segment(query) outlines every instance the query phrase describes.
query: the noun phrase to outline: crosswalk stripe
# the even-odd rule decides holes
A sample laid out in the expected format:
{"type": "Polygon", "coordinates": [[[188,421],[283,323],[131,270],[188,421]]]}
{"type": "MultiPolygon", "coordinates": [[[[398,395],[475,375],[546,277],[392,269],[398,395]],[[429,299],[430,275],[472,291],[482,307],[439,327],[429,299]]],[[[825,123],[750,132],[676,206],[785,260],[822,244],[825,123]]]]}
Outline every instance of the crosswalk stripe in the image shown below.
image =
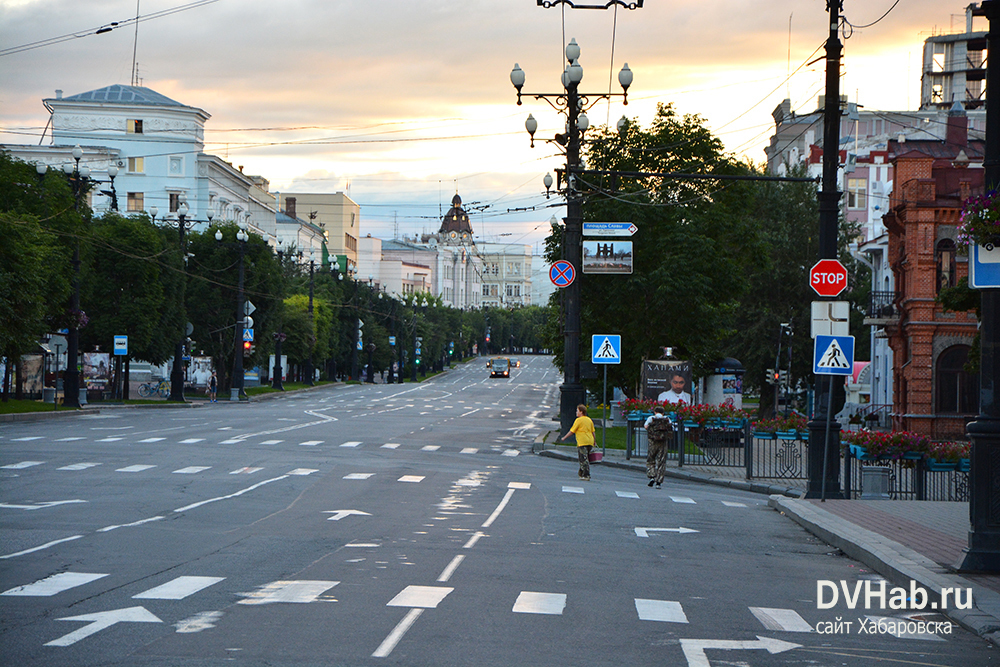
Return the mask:
{"type": "Polygon", "coordinates": [[[338,585],[340,581],[310,580],[299,580],[297,581],[276,581],[263,586],[253,593],[245,593],[243,600],[238,601],[238,604],[251,605],[258,605],[276,603],[309,603],[314,601],[326,591],[338,585]]]}
{"type": "Polygon", "coordinates": [[[151,469],[156,467],[155,465],[141,464],[137,464],[121,468],[116,470],[116,472],[126,472],[130,473],[135,472],[140,472],[151,469]]]}
{"type": "Polygon", "coordinates": [[[506,450],[501,454],[504,456],[511,457],[515,457],[519,455],[520,453],[518,450],[510,449],[506,450]]]}
{"type": "Polygon", "coordinates": [[[687,623],[689,622],[679,602],[634,598],[635,606],[639,619],[651,621],[679,623],[687,623]]]}
{"type": "Polygon", "coordinates": [[[133,596],[134,599],[181,600],[208,587],[224,580],[224,577],[195,576],[180,576],[168,582],[133,596]]]}
{"type": "Polygon", "coordinates": [[[290,471],[285,474],[292,476],[307,476],[312,474],[318,472],[318,469],[298,468],[290,471]]]}
{"type": "Polygon", "coordinates": [[[686,497],[670,496],[671,500],[676,503],[687,504],[697,504],[693,499],[686,497]]]}
{"type": "Polygon", "coordinates": [[[771,608],[749,607],[751,612],[768,630],[790,632],[814,632],[813,628],[796,612],[790,609],[777,609],[771,608]]]}
{"type": "Polygon", "coordinates": [[[93,467],[100,466],[102,463],[84,462],[82,463],[72,464],[61,467],[56,470],[63,471],[77,471],[87,469],[93,467]]]}
{"type": "Polygon", "coordinates": [[[229,439],[227,440],[221,441],[220,444],[241,444],[242,442],[241,440],[235,439],[229,439]]]}
{"type": "Polygon", "coordinates": [[[343,479],[356,480],[365,480],[373,476],[375,473],[352,473],[343,477],[343,479]]]}
{"type": "Polygon", "coordinates": [[[312,440],[310,441],[306,441],[299,443],[299,446],[315,446],[323,443],[325,441],[319,440],[312,440]]]}
{"type": "Polygon", "coordinates": [[[15,442],[22,441],[31,441],[36,440],[43,439],[44,436],[28,436],[26,437],[13,438],[10,440],[15,442]]]}
{"type": "Polygon", "coordinates": [[[188,439],[182,440],[178,443],[180,444],[193,444],[204,441],[204,438],[190,438],[188,439]]]}
{"type": "Polygon", "coordinates": [[[275,445],[284,442],[283,440],[265,440],[267,441],[262,441],[258,444],[267,445],[275,445]]]}
{"type": "Polygon", "coordinates": [[[615,492],[618,497],[625,498],[638,499],[639,495],[635,492],[619,491],[615,492]]]}
{"type": "Polygon", "coordinates": [[[400,477],[397,481],[401,482],[414,483],[418,483],[422,481],[425,477],[424,476],[407,475],[400,477]]]}
{"type": "Polygon", "coordinates": [[[46,597],[54,595],[66,590],[89,583],[98,579],[108,576],[107,574],[93,573],[65,572],[53,575],[32,583],[7,590],[0,594],[4,596],[46,597]]]}
{"type": "Polygon", "coordinates": [[[162,437],[151,437],[144,439],[138,441],[141,443],[152,443],[162,441],[166,439],[162,437]]]}
{"type": "Polygon", "coordinates": [[[55,440],[58,442],[66,442],[82,440],[86,438],[82,436],[69,436],[71,437],[66,437],[55,440]]]}
{"type": "Polygon", "coordinates": [[[738,502],[725,501],[721,501],[723,505],[729,507],[741,507],[746,508],[747,506],[746,504],[738,502]]]}
{"type": "Polygon", "coordinates": [[[555,615],[562,615],[566,602],[566,594],[546,593],[526,591],[522,591],[518,596],[512,609],[513,613],[525,613],[555,615]]]}
{"type": "Polygon", "coordinates": [[[381,448],[390,449],[396,449],[401,445],[398,443],[386,443],[381,446],[381,448]]]}
{"type": "Polygon", "coordinates": [[[0,469],[24,469],[44,464],[44,461],[23,461],[18,463],[1,466],[0,465],[0,469]]]}
{"type": "Polygon", "coordinates": [[[580,487],[564,486],[562,488],[563,493],[567,493],[584,494],[584,489],[580,487]]]}
{"type": "Polygon", "coordinates": [[[173,474],[196,474],[211,468],[211,466],[191,466],[173,471],[173,474]]]}
{"type": "Polygon", "coordinates": [[[108,437],[101,439],[97,440],[97,442],[113,442],[120,441],[124,439],[123,437],[108,437]]]}
{"type": "Polygon", "coordinates": [[[237,469],[230,472],[229,474],[252,474],[256,472],[260,471],[264,468],[258,467],[242,467],[244,468],[237,469]]]}
{"type": "Polygon", "coordinates": [[[339,447],[351,448],[355,448],[363,444],[359,441],[350,441],[348,442],[342,443],[339,447]]]}
{"type": "Polygon", "coordinates": [[[427,451],[431,452],[436,451],[440,449],[440,446],[436,445],[426,445],[421,448],[421,451],[427,451]]]}
{"type": "Polygon", "coordinates": [[[469,447],[471,448],[464,448],[459,452],[462,454],[474,454],[478,452],[478,448],[473,448],[469,447]]]}

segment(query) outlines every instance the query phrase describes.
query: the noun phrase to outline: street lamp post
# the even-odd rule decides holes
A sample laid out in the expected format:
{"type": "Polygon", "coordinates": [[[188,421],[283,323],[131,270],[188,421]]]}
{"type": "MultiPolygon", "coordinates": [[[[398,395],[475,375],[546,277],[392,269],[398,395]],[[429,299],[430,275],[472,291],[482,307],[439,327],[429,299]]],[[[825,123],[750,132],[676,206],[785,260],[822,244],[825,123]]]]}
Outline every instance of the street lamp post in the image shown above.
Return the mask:
{"type": "MultiPolygon", "coordinates": [[[[272,388],[276,390],[283,391],[282,376],[283,376],[282,353],[281,346],[286,337],[281,331],[280,318],[278,329],[273,335],[275,342],[275,361],[272,373],[272,388]]],[[[283,238],[279,235],[276,240],[279,263],[279,267],[283,267],[283,238]]],[[[278,308],[280,313],[282,305],[279,303],[278,308]]]]}
{"type": "MultiPolygon", "coordinates": [[[[227,244],[236,246],[239,252],[238,286],[237,291],[236,332],[235,339],[233,369],[231,382],[230,401],[239,401],[244,388],[243,357],[242,345],[246,320],[246,306],[244,300],[244,260],[246,249],[246,243],[249,238],[247,231],[248,224],[245,218],[238,223],[239,229],[236,234],[237,244],[227,244]]],[[[223,235],[221,229],[216,231],[215,236],[217,242],[222,242],[223,235]]]]}
{"type": "Polygon", "coordinates": [[[310,334],[307,339],[308,349],[308,354],[306,362],[306,383],[309,387],[314,385],[313,355],[312,351],[315,341],[313,333],[315,331],[313,302],[314,298],[314,266],[315,248],[310,246],[309,255],[309,283],[308,310],[310,330],[310,334]]]}
{"type": "MultiPolygon", "coordinates": [[[[180,268],[181,272],[180,301],[182,328],[181,334],[175,346],[175,352],[171,376],[170,400],[184,402],[184,349],[189,333],[187,325],[186,308],[186,266],[187,262],[186,239],[187,228],[195,222],[188,217],[190,211],[185,193],[181,193],[178,197],[178,206],[177,213],[179,246],[181,257],[180,268]]],[[[211,225],[214,215],[210,209],[207,214],[209,226],[211,225]]],[[[155,220],[156,207],[153,207],[151,211],[155,220]]]]}
{"type": "MultiPolygon", "coordinates": [[[[575,418],[576,405],[586,402],[586,391],[580,381],[581,292],[583,197],[577,186],[577,175],[582,168],[580,153],[582,135],[590,125],[585,111],[602,99],[610,99],[618,95],[609,93],[597,94],[579,92],[579,85],[583,77],[583,69],[579,62],[580,49],[574,38],[565,48],[567,63],[561,77],[563,93],[522,93],[526,75],[516,63],[509,78],[517,91],[517,104],[521,105],[521,95],[528,95],[545,102],[567,117],[566,132],[555,136],[555,142],[564,148],[566,159],[565,171],[557,170],[560,183],[564,180],[567,211],[564,234],[564,258],[576,269],[576,279],[564,288],[565,323],[564,328],[564,381],[560,388],[560,421],[562,430],[569,430],[575,418]]],[[[632,82],[632,73],[626,62],[618,76],[622,91],[623,102],[627,105],[627,91],[632,82]]],[[[531,138],[532,147],[538,123],[530,113],[524,125],[531,138]]],[[[547,188],[551,185],[551,177],[545,181],[547,188]]]]}
{"type": "MultiPolygon", "coordinates": [[[[78,239],[74,245],[72,262],[73,270],[73,289],[71,298],[70,317],[67,338],[67,366],[64,375],[64,405],[76,408],[81,407],[80,390],[79,386],[80,376],[78,365],[79,349],[79,328],[82,313],[80,307],[80,245],[78,239]]],[[[80,161],[83,155],[82,148],[77,144],[72,150],[75,166],[67,164],[63,166],[64,173],[73,177],[75,200],[75,211],[79,214],[80,201],[83,189],[83,181],[89,177],[89,167],[80,168],[80,161]]]]}

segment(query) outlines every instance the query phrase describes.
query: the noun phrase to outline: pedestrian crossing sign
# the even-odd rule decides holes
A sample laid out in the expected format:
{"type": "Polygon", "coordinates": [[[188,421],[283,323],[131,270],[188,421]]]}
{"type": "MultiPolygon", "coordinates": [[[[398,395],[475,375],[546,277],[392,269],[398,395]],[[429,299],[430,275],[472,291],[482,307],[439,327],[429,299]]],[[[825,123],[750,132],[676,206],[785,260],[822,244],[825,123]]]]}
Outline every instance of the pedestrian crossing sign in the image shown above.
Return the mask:
{"type": "Polygon", "coordinates": [[[841,336],[819,335],[815,338],[814,349],[814,374],[827,375],[851,375],[853,371],[855,340],[853,336],[841,336]]]}
{"type": "Polygon", "coordinates": [[[592,364],[621,364],[621,335],[602,334],[592,335],[592,364]]]}

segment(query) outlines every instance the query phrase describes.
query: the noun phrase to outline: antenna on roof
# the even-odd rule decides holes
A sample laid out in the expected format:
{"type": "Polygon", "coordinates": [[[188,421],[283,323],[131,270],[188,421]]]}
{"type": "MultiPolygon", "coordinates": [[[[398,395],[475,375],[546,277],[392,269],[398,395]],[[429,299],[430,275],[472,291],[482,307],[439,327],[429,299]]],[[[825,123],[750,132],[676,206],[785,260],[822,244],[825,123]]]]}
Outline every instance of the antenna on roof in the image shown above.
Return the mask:
{"type": "Polygon", "coordinates": [[[132,79],[131,86],[138,86],[138,73],[136,60],[137,50],[137,43],[139,20],[139,6],[140,0],[137,0],[134,42],[133,50],[132,73],[132,79]]]}

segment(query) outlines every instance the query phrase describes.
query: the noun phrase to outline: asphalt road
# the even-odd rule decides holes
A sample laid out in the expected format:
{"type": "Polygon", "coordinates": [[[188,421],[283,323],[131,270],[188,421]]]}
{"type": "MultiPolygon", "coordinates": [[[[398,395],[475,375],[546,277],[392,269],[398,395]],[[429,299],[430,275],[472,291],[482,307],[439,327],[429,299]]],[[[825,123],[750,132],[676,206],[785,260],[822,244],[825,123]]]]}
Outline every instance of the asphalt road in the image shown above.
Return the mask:
{"type": "Polygon", "coordinates": [[[530,446],[536,436],[554,428],[560,378],[548,357],[525,357],[510,379],[489,379],[484,360],[473,362],[419,385],[330,386],[243,405],[222,402],[191,409],[110,409],[90,415],[0,426],[0,664],[21,666],[382,665],[813,665],[817,666],[924,665],[967,667],[996,664],[996,649],[962,630],[914,636],[858,633],[858,620],[873,616],[945,620],[933,612],[849,608],[843,599],[832,609],[817,608],[817,581],[878,586],[879,578],[766,507],[765,496],[669,480],[657,491],[635,472],[595,465],[591,482],[578,481],[574,463],[534,456],[530,446]],[[814,630],[838,619],[853,622],[851,634],[826,634],[814,630]]]}

